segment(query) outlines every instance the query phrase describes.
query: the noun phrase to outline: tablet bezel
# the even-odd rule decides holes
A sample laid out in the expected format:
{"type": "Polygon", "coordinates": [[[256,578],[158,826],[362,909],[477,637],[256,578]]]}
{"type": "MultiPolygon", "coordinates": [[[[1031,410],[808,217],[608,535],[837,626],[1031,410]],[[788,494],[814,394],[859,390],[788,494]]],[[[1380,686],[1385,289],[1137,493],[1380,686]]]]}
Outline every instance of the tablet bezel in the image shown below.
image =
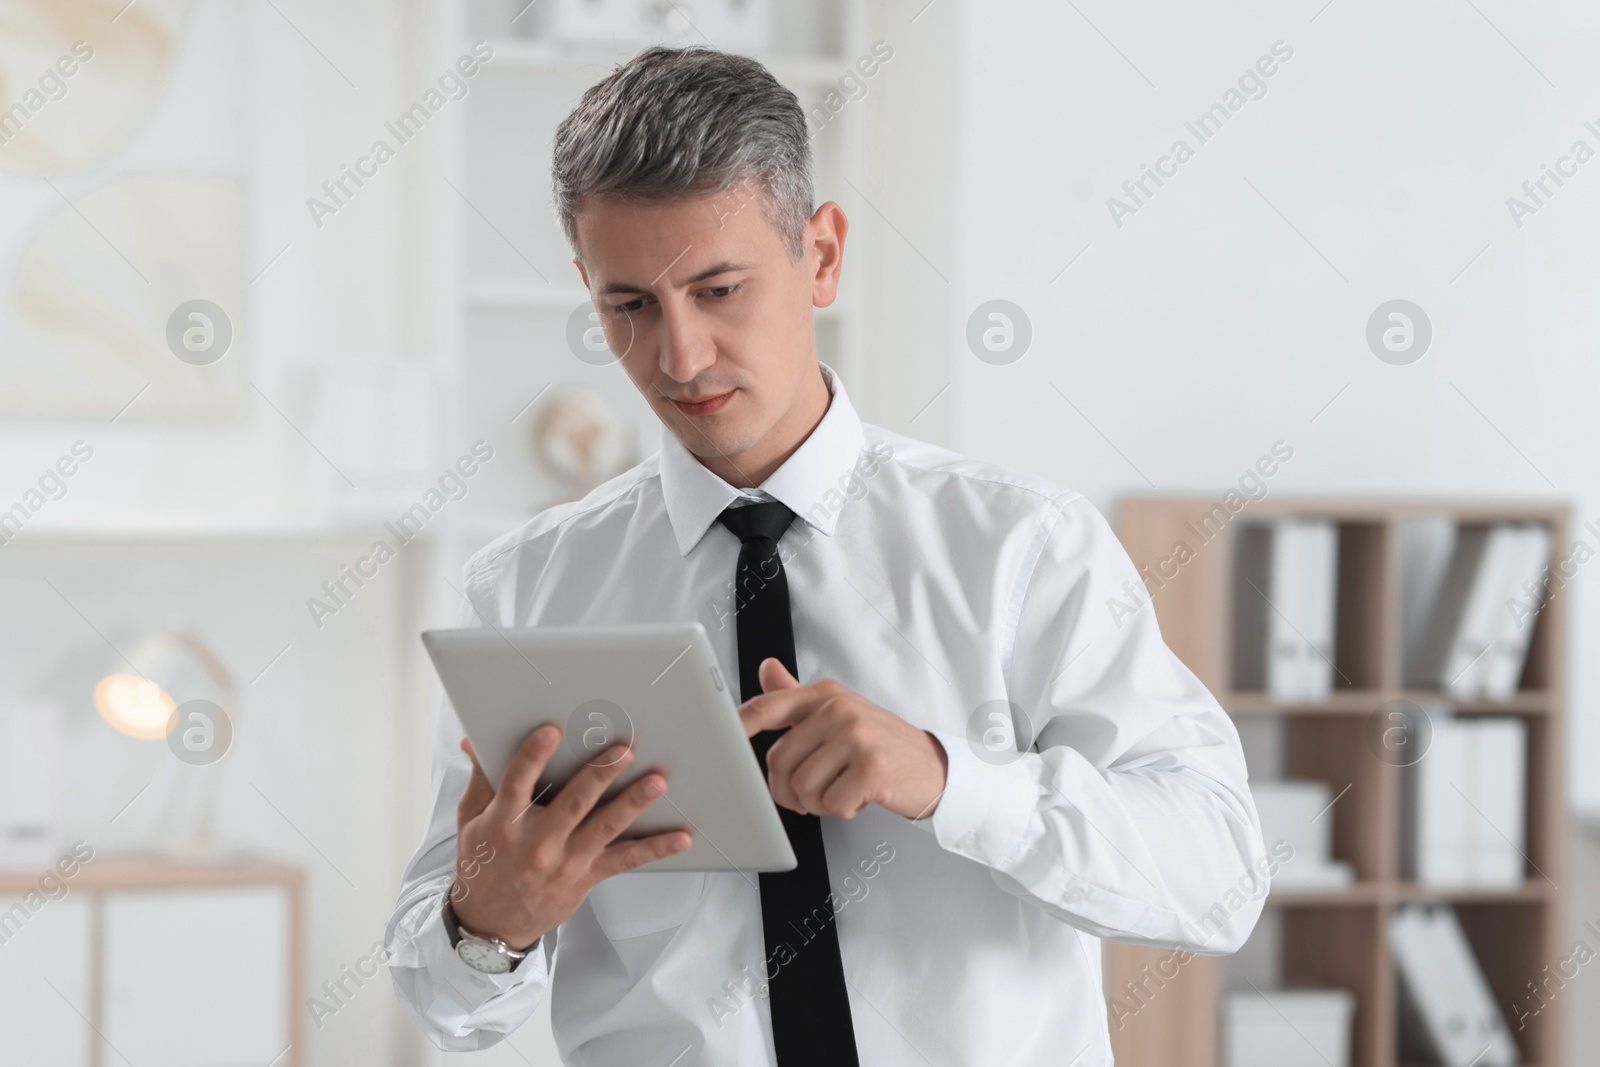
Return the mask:
{"type": "Polygon", "coordinates": [[[635,761],[603,794],[602,804],[650,769],[666,770],[669,790],[638,818],[623,839],[680,827],[694,831],[691,849],[639,866],[635,871],[793,870],[797,862],[703,625],[697,622],[601,626],[453,629],[424,631],[421,638],[486,775],[496,787],[514,752],[532,729],[549,720],[563,727],[563,737],[533,795],[546,801],[587,761],[605,758],[607,746],[632,734],[635,761]]]}

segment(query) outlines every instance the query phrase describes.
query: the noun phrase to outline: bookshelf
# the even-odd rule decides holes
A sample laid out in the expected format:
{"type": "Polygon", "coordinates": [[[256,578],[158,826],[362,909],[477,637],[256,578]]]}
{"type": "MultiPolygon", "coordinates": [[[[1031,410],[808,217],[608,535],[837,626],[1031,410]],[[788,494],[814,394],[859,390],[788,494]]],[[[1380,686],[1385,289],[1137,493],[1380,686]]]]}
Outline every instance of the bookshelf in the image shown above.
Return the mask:
{"type": "MultiPolygon", "coordinates": [[[[1356,997],[1351,1060],[1358,1067],[1411,1067],[1398,1059],[1399,981],[1383,931],[1393,909],[1412,900],[1452,903],[1517,1044],[1524,1067],[1564,1067],[1565,997],[1556,995],[1520,1028],[1509,1006],[1529,1001],[1528,987],[1571,952],[1563,942],[1565,866],[1565,595],[1558,592],[1539,612],[1518,692],[1507,702],[1445,700],[1439,693],[1410,690],[1401,683],[1401,529],[1408,520],[1445,514],[1464,524],[1533,520],[1548,525],[1557,558],[1567,549],[1568,509],[1559,505],[1443,501],[1267,498],[1247,503],[1223,523],[1196,525],[1219,501],[1195,497],[1130,497],[1119,502],[1117,532],[1136,566],[1155,565],[1184,541],[1193,553],[1151,598],[1166,641],[1241,725],[1260,716],[1279,719],[1286,776],[1327,782],[1336,795],[1332,856],[1355,867],[1355,883],[1340,890],[1273,890],[1264,905],[1281,915],[1280,967],[1285,982],[1349,989],[1356,997]],[[1507,889],[1440,890],[1401,878],[1401,768],[1375,754],[1368,736],[1378,709],[1393,701],[1449,703],[1456,714],[1516,715],[1528,725],[1526,881],[1507,889]],[[1238,533],[1245,525],[1289,518],[1323,519],[1336,523],[1339,533],[1334,692],[1323,702],[1283,704],[1262,693],[1232,689],[1234,568],[1238,533]]],[[[1222,1063],[1222,1005],[1227,986],[1227,957],[1195,957],[1132,1015],[1110,1025],[1117,1064],[1123,1067],[1151,1067],[1172,1063],[1216,1067],[1222,1063]]],[[[1105,946],[1105,983],[1108,999],[1170,952],[1108,942],[1105,946]]]]}

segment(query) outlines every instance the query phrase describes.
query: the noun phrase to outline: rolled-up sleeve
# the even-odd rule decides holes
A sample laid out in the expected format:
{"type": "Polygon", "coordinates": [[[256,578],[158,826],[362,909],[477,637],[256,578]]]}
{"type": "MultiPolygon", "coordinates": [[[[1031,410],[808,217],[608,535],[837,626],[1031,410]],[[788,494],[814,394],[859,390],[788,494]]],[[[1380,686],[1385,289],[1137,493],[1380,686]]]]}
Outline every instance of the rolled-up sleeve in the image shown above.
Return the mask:
{"type": "Polygon", "coordinates": [[[946,789],[933,815],[921,821],[943,848],[986,865],[999,887],[1096,936],[1210,954],[1233,952],[1245,941],[1259,916],[1274,863],[1264,847],[1237,731],[1213,696],[1165,644],[1139,574],[1102,515],[1081,496],[1054,503],[1025,555],[1004,677],[1017,735],[1032,735],[1012,752],[980,754],[963,734],[934,732],[949,756],[946,789]]]}

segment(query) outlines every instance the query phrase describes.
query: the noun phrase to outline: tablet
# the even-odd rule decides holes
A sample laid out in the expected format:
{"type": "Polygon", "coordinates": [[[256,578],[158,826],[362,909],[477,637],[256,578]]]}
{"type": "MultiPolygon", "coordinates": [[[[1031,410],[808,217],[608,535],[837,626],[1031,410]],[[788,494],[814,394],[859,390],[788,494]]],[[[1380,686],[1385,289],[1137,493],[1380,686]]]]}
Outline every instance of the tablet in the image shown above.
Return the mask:
{"type": "Polygon", "coordinates": [[[665,771],[669,787],[622,836],[629,839],[679,827],[693,830],[692,848],[634,868],[639,871],[791,870],[797,864],[777,810],[703,626],[699,622],[593,627],[481,628],[425,631],[421,637],[484,771],[496,789],[507,764],[529,732],[547,721],[563,727],[562,740],[540,779],[534,797],[550,797],[583,765],[609,758],[605,750],[615,742],[632,743],[634,764],[605,791],[601,804],[651,769],[665,771]]]}

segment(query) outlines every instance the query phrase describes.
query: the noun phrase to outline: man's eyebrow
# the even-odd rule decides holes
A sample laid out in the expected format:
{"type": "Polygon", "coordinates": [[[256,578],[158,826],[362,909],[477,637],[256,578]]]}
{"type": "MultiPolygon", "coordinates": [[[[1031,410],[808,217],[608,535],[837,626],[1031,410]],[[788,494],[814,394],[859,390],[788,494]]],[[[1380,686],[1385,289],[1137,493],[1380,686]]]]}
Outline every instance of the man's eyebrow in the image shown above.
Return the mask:
{"type": "MultiPolygon", "coordinates": [[[[752,269],[754,264],[734,261],[724,261],[709,266],[685,281],[684,285],[690,285],[724,273],[742,270],[752,269]]],[[[624,293],[645,293],[650,291],[644,286],[623,282],[611,282],[599,290],[601,295],[624,293]]]]}

